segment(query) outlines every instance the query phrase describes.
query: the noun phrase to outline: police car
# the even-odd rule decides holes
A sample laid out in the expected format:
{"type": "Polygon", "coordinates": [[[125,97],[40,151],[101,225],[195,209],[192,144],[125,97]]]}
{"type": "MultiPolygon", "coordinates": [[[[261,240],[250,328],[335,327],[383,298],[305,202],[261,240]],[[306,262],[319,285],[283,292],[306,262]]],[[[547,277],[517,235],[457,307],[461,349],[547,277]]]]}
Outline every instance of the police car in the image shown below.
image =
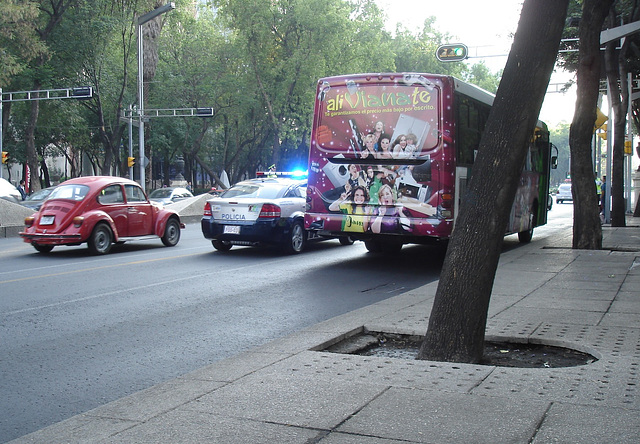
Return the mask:
{"type": "Polygon", "coordinates": [[[304,174],[277,172],[258,173],[257,178],[239,182],[220,195],[207,201],[205,205],[201,226],[204,237],[211,240],[213,247],[220,251],[228,251],[234,245],[244,245],[253,246],[268,244],[281,246],[287,253],[300,253],[304,248],[307,238],[307,233],[304,228],[304,217],[307,181],[304,174]]]}

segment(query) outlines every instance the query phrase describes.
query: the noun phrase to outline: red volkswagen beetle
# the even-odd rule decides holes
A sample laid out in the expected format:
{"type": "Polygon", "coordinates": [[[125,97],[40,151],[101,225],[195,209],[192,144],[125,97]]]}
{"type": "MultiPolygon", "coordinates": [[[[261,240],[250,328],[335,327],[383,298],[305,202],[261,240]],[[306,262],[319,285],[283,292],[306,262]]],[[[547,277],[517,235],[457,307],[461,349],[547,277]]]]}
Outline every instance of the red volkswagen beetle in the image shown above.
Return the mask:
{"type": "Polygon", "coordinates": [[[39,252],[48,253],[57,245],[77,245],[87,242],[91,254],[105,254],[109,252],[113,244],[134,240],[160,238],[165,246],[175,246],[180,238],[180,229],[184,227],[175,211],[165,209],[149,201],[141,187],[135,182],[124,178],[105,176],[92,176],[72,179],[64,182],[55,188],[37,213],[25,219],[25,230],[19,234],[39,252]]]}

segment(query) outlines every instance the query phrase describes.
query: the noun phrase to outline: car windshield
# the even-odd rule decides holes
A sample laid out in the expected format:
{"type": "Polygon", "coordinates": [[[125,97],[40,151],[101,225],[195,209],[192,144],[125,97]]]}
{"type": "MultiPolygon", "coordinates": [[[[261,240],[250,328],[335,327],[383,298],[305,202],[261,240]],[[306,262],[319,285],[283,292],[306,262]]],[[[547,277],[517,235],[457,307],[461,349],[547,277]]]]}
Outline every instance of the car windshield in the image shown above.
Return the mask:
{"type": "Polygon", "coordinates": [[[149,196],[150,200],[152,198],[167,198],[171,196],[172,190],[173,189],[164,188],[160,188],[162,189],[157,189],[152,192],[149,196]]]}
{"type": "Polygon", "coordinates": [[[71,184],[67,185],[63,185],[59,186],[52,191],[48,199],[68,199],[76,201],[81,201],[87,194],[89,190],[89,186],[78,184],[71,184]]]}
{"type": "Polygon", "coordinates": [[[280,187],[267,187],[262,185],[250,184],[237,184],[223,193],[220,197],[225,198],[233,198],[237,197],[248,198],[255,198],[270,199],[277,198],[282,188],[280,187]]]}

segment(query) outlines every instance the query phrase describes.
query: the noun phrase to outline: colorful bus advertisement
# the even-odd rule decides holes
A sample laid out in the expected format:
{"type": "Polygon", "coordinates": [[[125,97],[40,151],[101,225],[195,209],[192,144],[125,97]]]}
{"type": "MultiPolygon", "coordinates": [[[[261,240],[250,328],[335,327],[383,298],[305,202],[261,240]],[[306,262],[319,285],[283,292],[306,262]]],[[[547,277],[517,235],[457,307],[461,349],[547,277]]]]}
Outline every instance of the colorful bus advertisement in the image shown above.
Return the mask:
{"type": "MultiPolygon", "coordinates": [[[[427,240],[448,239],[451,233],[460,196],[464,191],[494,96],[485,91],[448,76],[408,73],[404,74],[367,74],[331,77],[318,80],[309,162],[305,228],[325,235],[348,236],[370,242],[376,239],[395,239],[400,243],[423,243],[427,240]]],[[[523,175],[527,184],[519,192],[513,225],[519,230],[531,220],[523,208],[532,208],[531,196],[538,195],[538,175],[523,175]]]]}

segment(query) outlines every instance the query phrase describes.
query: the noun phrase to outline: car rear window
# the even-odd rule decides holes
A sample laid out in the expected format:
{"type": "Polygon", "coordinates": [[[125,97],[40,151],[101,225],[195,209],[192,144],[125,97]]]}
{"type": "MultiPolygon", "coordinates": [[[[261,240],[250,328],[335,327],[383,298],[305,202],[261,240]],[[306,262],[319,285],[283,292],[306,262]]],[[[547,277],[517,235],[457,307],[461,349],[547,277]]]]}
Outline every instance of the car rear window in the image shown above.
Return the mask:
{"type": "Polygon", "coordinates": [[[273,199],[278,197],[282,189],[281,187],[270,187],[261,185],[247,184],[237,184],[223,193],[220,197],[225,198],[233,198],[237,197],[248,198],[252,198],[273,199]]]}
{"type": "Polygon", "coordinates": [[[81,201],[87,194],[89,190],[89,186],[78,184],[71,184],[67,185],[63,185],[59,186],[52,191],[49,197],[49,200],[56,199],[67,199],[77,201],[81,201]]]}
{"type": "Polygon", "coordinates": [[[173,189],[158,189],[153,191],[149,196],[151,198],[167,198],[171,196],[172,190],[173,189]]]}

